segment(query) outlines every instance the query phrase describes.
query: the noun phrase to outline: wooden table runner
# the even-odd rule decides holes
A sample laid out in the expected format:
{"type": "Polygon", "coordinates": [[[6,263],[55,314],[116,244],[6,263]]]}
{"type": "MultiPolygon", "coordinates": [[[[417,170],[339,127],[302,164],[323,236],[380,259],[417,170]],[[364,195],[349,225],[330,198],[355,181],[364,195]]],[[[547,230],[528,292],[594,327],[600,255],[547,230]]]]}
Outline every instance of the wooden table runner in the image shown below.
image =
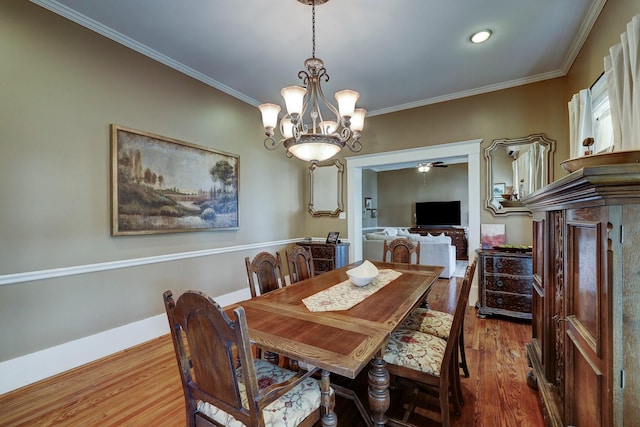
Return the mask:
{"type": "Polygon", "coordinates": [[[391,269],[380,269],[378,275],[373,279],[371,283],[361,287],[356,286],[349,280],[344,281],[322,291],[301,300],[311,312],[347,310],[361,302],[403,274],[391,269]]]}

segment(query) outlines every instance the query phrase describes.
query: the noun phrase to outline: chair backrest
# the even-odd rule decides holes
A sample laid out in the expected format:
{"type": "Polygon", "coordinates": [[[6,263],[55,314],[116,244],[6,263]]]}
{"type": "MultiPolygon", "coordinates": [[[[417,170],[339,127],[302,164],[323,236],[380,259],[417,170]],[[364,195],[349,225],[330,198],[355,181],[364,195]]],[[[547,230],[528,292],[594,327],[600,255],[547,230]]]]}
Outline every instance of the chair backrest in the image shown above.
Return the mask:
{"type": "Polygon", "coordinates": [[[249,257],[245,257],[245,262],[252,298],[272,291],[286,285],[285,284],[282,268],[282,263],[279,253],[273,254],[266,252],[259,252],[251,262],[249,257]],[[259,293],[255,290],[258,289],[259,293]]]}
{"type": "Polygon", "coordinates": [[[201,292],[197,291],[187,291],[174,302],[171,291],[165,291],[163,296],[186,401],[187,413],[187,426],[195,426],[197,417],[204,416],[197,411],[197,402],[201,400],[221,409],[246,425],[257,425],[263,411],[257,406],[258,386],[252,356],[247,325],[243,307],[234,309],[235,319],[231,320],[216,302],[201,292]],[[242,366],[242,380],[246,387],[246,392],[249,408],[243,408],[236,368],[242,366]]]}
{"type": "Polygon", "coordinates": [[[473,264],[467,266],[462,284],[456,304],[453,316],[452,325],[449,333],[449,337],[456,337],[456,339],[448,339],[442,364],[441,375],[445,375],[445,371],[444,367],[450,367],[452,362],[457,364],[457,355],[456,350],[458,345],[458,341],[463,325],[473,279],[473,275],[476,267],[477,256],[472,263],[473,264]]]}
{"type": "Polygon", "coordinates": [[[396,238],[390,242],[384,241],[383,258],[383,262],[387,261],[412,264],[419,264],[420,260],[420,242],[413,242],[405,238],[396,238]],[[412,262],[412,254],[415,254],[415,262],[412,262]],[[389,253],[390,255],[389,259],[386,258],[389,253]]]}
{"type": "Polygon", "coordinates": [[[290,282],[293,283],[313,277],[314,277],[314,268],[312,254],[305,248],[296,244],[290,251],[285,251],[289,272],[290,282]]]}
{"type": "Polygon", "coordinates": [[[469,281],[473,281],[473,276],[474,278],[477,262],[477,257],[475,257],[473,261],[470,265],[470,269],[469,273],[470,277],[469,281]]]}

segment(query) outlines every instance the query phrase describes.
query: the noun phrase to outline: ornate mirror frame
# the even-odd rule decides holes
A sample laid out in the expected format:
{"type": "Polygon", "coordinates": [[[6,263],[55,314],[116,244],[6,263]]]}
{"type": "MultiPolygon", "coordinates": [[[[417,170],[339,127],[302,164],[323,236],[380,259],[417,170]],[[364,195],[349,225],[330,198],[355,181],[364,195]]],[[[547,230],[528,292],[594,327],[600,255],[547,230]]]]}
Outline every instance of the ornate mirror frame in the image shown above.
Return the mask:
{"type": "Polygon", "coordinates": [[[486,191],[485,208],[495,216],[532,214],[530,210],[519,200],[522,196],[537,190],[553,181],[553,154],[555,150],[555,141],[547,138],[544,134],[540,133],[521,138],[509,139],[495,139],[489,147],[485,148],[486,172],[486,191]],[[530,168],[519,176],[529,177],[527,185],[524,177],[517,183],[513,182],[516,169],[525,169],[530,168]],[[514,200],[508,200],[502,197],[502,194],[509,193],[510,187],[517,196],[514,200]]]}
{"type": "Polygon", "coordinates": [[[308,210],[312,216],[316,217],[323,216],[337,217],[343,210],[343,192],[344,166],[338,159],[332,163],[326,164],[312,164],[309,168],[309,199],[308,210]]]}

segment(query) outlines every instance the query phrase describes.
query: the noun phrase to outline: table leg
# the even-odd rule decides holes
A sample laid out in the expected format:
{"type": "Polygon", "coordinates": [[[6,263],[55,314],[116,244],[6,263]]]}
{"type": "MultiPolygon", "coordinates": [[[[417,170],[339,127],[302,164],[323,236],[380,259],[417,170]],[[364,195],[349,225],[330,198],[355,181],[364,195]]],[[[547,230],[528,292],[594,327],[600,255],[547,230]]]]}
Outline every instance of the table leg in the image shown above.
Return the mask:
{"type": "Polygon", "coordinates": [[[382,353],[378,353],[370,362],[370,368],[368,378],[368,393],[370,409],[372,413],[371,417],[374,426],[384,426],[387,420],[386,413],[390,406],[390,395],[389,391],[390,377],[386,367],[386,363],[382,357],[382,353]]]}
{"type": "Polygon", "coordinates": [[[327,370],[322,370],[321,377],[321,405],[323,409],[322,424],[323,427],[337,427],[338,423],[337,416],[334,411],[335,401],[335,394],[331,391],[330,374],[327,370]]]}

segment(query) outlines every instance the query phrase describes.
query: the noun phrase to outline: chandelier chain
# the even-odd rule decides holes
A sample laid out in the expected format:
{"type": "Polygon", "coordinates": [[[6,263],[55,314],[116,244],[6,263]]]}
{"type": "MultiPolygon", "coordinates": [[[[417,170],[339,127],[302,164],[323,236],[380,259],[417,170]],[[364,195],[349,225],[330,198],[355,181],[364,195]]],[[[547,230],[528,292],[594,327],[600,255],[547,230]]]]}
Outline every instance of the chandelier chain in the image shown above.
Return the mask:
{"type": "Polygon", "coordinates": [[[312,7],[312,57],[315,58],[316,45],[315,36],[315,0],[313,0],[312,7]]]}

